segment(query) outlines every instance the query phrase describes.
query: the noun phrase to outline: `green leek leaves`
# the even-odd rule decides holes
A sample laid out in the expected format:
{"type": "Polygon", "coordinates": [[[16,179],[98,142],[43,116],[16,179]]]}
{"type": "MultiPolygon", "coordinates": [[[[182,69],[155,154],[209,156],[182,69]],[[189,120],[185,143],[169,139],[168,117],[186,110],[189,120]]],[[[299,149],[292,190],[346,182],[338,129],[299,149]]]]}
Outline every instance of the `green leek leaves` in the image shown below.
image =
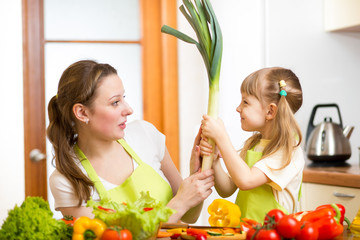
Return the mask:
{"type": "MultiPolygon", "coordinates": [[[[180,10],[196,33],[197,39],[198,41],[179,31],[166,25],[161,28],[162,32],[172,35],[188,43],[195,44],[199,51],[202,57],[206,67],[209,83],[208,115],[217,118],[218,114],[219,100],[219,80],[223,47],[222,33],[213,9],[209,0],[194,0],[195,6],[191,0],[183,0],[183,5],[180,6],[180,10]]],[[[213,159],[213,156],[204,156],[202,169],[205,170],[211,168],[213,159]]],[[[214,146],[214,142],[210,138],[210,143],[214,146]]]]}

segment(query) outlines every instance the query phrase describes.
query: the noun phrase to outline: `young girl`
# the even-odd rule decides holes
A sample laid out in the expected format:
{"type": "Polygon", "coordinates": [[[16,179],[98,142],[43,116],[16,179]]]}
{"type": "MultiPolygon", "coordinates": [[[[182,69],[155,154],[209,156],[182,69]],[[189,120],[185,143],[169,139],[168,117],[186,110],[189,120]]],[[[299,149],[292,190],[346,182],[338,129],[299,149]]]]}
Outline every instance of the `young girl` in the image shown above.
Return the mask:
{"type": "Polygon", "coordinates": [[[187,222],[195,222],[201,210],[203,200],[211,194],[211,188],[214,184],[213,170],[202,172],[197,171],[200,154],[198,145],[200,141],[200,134],[196,137],[191,158],[190,171],[192,175],[183,180],[172,161],[165,144],[165,136],[161,133],[150,123],[142,120],[127,123],[127,117],[134,112],[125,99],[125,90],[123,84],[116,71],[112,66],[88,60],[83,60],[70,65],[63,73],[59,82],[57,94],[50,100],[48,108],[49,118],[49,125],[46,133],[54,148],[56,167],[49,180],[51,191],[55,200],[55,209],[61,211],[63,215],[71,215],[75,217],[84,216],[92,217],[92,209],[86,206],[86,201],[91,197],[96,201],[107,198],[120,203],[134,201],[139,197],[141,192],[149,191],[151,196],[177,211],[170,217],[169,222],[176,222],[181,219],[187,222]]]}
{"type": "Polygon", "coordinates": [[[267,212],[275,208],[283,210],[286,214],[298,211],[298,207],[304,164],[303,152],[300,146],[302,134],[294,115],[302,104],[302,90],[298,78],[291,70],[278,67],[261,69],[249,75],[243,82],[241,86],[242,101],[236,110],[240,113],[242,130],[255,132],[245,143],[239,154],[234,148],[221,120],[204,115],[202,122],[202,131],[203,139],[200,144],[202,154],[209,155],[212,151],[212,146],[206,142],[209,137],[214,140],[227,168],[229,175],[224,172],[219,161],[215,159],[213,166],[215,173],[215,188],[221,197],[229,197],[239,188],[238,195],[236,201],[242,212],[242,216],[262,222],[267,212]]]}

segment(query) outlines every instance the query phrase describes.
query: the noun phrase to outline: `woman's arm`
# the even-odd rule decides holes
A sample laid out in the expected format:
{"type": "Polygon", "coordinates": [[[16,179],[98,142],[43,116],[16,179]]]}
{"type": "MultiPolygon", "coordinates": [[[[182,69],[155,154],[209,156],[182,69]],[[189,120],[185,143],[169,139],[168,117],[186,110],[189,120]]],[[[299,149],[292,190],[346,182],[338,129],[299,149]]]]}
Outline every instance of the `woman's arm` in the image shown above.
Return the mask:
{"type": "Polygon", "coordinates": [[[90,218],[94,218],[92,211],[94,209],[83,206],[80,206],[82,207],[64,207],[58,208],[59,212],[60,210],[63,216],[72,216],[76,218],[78,218],[82,216],[86,216],[90,218]]]}
{"type": "MultiPolygon", "coordinates": [[[[180,219],[185,222],[192,223],[196,222],[200,214],[202,207],[203,202],[212,192],[211,188],[214,184],[213,169],[202,172],[198,172],[183,180],[182,179],[178,171],[172,161],[167,149],[166,150],[165,155],[162,161],[161,168],[164,174],[169,181],[171,186],[173,190],[174,197],[170,201],[167,206],[178,211],[169,218],[169,222],[178,222],[180,219]]],[[[199,152],[195,155],[201,156],[199,152]]]]}

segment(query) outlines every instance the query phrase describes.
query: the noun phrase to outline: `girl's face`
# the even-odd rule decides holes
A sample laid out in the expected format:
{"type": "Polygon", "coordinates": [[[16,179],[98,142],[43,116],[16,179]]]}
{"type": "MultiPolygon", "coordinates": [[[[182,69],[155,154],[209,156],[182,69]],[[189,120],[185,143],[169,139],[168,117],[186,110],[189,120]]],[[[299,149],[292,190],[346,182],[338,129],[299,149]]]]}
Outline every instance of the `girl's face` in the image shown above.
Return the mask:
{"type": "Polygon", "coordinates": [[[89,118],[89,125],[92,136],[104,139],[105,140],[116,140],[120,139],[124,137],[124,130],[126,126],[127,117],[133,113],[132,109],[125,100],[124,89],[121,79],[115,73],[106,77],[100,82],[95,94],[96,94],[95,99],[91,105],[90,109],[89,118]]]}
{"type": "Polygon", "coordinates": [[[260,101],[255,97],[251,95],[247,95],[246,93],[242,93],[242,100],[240,104],[237,108],[236,110],[240,113],[241,122],[241,126],[244,131],[253,131],[264,132],[265,128],[265,122],[266,110],[262,105],[260,101]]]}

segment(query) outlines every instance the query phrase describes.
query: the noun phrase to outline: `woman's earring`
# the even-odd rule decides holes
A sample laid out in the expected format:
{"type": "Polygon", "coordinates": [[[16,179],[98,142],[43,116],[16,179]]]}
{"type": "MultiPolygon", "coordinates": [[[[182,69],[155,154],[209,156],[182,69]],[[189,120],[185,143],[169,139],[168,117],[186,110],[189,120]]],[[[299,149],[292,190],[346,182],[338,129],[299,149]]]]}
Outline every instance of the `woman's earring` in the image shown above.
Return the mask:
{"type": "Polygon", "coordinates": [[[86,119],[85,123],[88,124],[89,123],[89,119],[86,119]]]}

